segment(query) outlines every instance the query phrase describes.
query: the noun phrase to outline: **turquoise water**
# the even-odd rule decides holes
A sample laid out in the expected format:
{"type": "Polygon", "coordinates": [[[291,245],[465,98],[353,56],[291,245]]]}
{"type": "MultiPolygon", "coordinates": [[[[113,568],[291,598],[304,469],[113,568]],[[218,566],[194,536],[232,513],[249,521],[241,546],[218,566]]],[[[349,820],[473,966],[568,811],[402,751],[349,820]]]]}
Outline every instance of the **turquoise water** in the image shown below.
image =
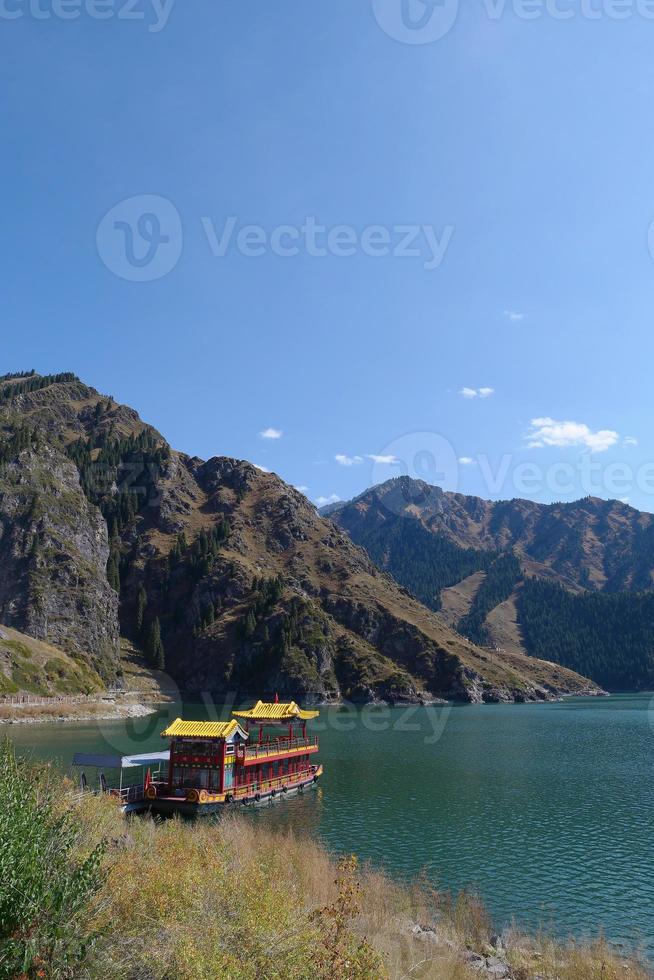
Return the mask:
{"type": "MultiPolygon", "coordinates": [[[[654,708],[650,695],[621,696],[538,705],[471,706],[427,708],[324,708],[317,723],[325,774],[319,791],[250,813],[249,818],[318,835],[333,850],[355,852],[394,873],[408,878],[423,870],[444,887],[477,886],[499,926],[513,918],[531,929],[542,925],[563,934],[590,935],[601,925],[610,939],[654,952],[654,708]]],[[[155,717],[123,722],[13,727],[9,730],[16,743],[42,757],[59,757],[67,766],[75,750],[145,751],[161,744],[158,734],[168,717],[204,718],[214,711],[200,705],[174,705],[155,717]]]]}

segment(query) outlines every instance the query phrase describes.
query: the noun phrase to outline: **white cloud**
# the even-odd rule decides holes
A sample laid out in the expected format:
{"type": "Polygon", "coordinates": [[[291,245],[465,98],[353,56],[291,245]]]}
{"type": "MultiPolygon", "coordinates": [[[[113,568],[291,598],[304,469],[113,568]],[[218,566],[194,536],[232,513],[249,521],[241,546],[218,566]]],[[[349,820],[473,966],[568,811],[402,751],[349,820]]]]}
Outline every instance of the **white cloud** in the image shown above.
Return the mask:
{"type": "Polygon", "coordinates": [[[343,453],[335,454],[334,460],[341,466],[350,467],[360,465],[367,460],[379,465],[390,465],[398,463],[399,459],[395,455],[389,454],[367,454],[350,456],[343,453]]]}
{"type": "Polygon", "coordinates": [[[253,464],[257,470],[265,473],[269,473],[272,471],[265,466],[254,463],[253,464]]]}
{"type": "Polygon", "coordinates": [[[476,461],[471,457],[463,456],[458,459],[459,464],[466,466],[473,465],[476,461]]]}
{"type": "Polygon", "coordinates": [[[509,319],[510,321],[515,322],[521,321],[524,317],[523,313],[511,310],[504,310],[503,312],[505,317],[509,319]]]}
{"type": "Polygon", "coordinates": [[[322,507],[333,503],[340,502],[341,498],[336,494],[332,494],[329,496],[320,496],[316,498],[316,503],[318,507],[322,507]]]}
{"type": "Polygon", "coordinates": [[[301,493],[306,495],[309,491],[308,487],[304,485],[298,485],[294,487],[297,490],[301,493]]]}
{"type": "Polygon", "coordinates": [[[607,450],[617,443],[619,437],[618,433],[612,430],[603,430],[593,431],[587,424],[571,421],[558,421],[548,417],[531,419],[528,435],[528,448],[542,448],[547,446],[563,448],[580,446],[595,452],[602,452],[607,450]]]}
{"type": "Polygon", "coordinates": [[[349,456],[345,454],[336,454],[334,458],[339,465],[348,467],[360,464],[364,462],[364,458],[358,455],[354,456],[349,456]]]}
{"type": "Polygon", "coordinates": [[[389,465],[399,462],[398,458],[393,455],[387,455],[367,454],[367,458],[376,464],[389,465]]]}
{"type": "Polygon", "coordinates": [[[477,397],[484,399],[489,397],[494,394],[495,389],[491,387],[483,387],[477,388],[463,387],[458,393],[467,399],[473,399],[477,397]]]}
{"type": "Polygon", "coordinates": [[[630,436],[626,436],[624,440],[624,446],[638,446],[638,440],[634,437],[630,436]]]}
{"type": "Polygon", "coordinates": [[[259,438],[267,440],[276,440],[281,439],[283,435],[283,431],[272,427],[269,427],[259,432],[259,438]]]}

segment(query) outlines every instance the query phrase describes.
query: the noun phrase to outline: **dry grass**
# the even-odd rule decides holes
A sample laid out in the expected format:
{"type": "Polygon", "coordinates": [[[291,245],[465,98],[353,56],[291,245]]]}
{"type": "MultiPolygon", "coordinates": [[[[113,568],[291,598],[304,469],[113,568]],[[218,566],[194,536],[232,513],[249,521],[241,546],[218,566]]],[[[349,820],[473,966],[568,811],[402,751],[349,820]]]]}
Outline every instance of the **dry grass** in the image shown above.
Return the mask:
{"type": "Polygon", "coordinates": [[[39,705],[34,704],[8,705],[0,705],[0,721],[17,722],[27,719],[43,720],[56,719],[67,719],[87,715],[95,714],[100,707],[100,703],[93,702],[65,703],[58,704],[54,703],[39,705]]]}
{"type": "MultiPolygon", "coordinates": [[[[493,955],[491,925],[485,909],[475,897],[465,893],[453,898],[419,880],[409,889],[367,866],[340,873],[333,858],[316,842],[292,833],[276,834],[240,815],[192,824],[171,820],[160,824],[144,818],[126,823],[111,800],[90,795],[65,803],[73,807],[89,851],[101,837],[108,841],[106,883],[86,925],[101,931],[85,976],[89,978],[133,978],[196,980],[224,977],[234,980],[346,980],[352,978],[407,980],[464,980],[485,975],[465,960],[470,954],[493,955]]],[[[515,980],[618,980],[645,980],[651,975],[643,968],[618,956],[602,940],[592,945],[557,944],[547,938],[512,935],[505,953],[515,980]]]]}
{"type": "Polygon", "coordinates": [[[535,939],[522,936],[511,951],[509,957],[516,980],[528,980],[536,975],[557,980],[651,980],[651,973],[642,965],[617,954],[603,938],[586,945],[578,944],[571,940],[564,944],[559,944],[548,938],[535,939]]]}
{"type": "Polygon", "coordinates": [[[129,696],[124,698],[89,700],[72,703],[54,701],[46,704],[0,705],[0,724],[9,724],[104,719],[127,717],[134,713],[148,713],[148,709],[142,708],[137,700],[129,696]]]}

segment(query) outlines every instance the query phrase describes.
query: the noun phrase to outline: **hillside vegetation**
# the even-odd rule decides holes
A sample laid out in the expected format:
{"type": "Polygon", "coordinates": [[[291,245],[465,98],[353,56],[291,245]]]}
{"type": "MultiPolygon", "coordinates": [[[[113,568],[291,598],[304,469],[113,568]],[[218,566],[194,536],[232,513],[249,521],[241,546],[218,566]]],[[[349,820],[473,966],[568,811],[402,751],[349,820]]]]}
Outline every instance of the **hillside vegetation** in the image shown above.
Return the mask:
{"type": "Polygon", "coordinates": [[[90,694],[101,691],[103,687],[102,681],[83,658],[75,659],[58,648],[6,627],[0,625],[0,696],[23,692],[50,697],[79,693],[90,694]]]}
{"type": "Polygon", "coordinates": [[[654,686],[654,592],[606,594],[586,593],[574,596],[557,584],[530,579],[526,581],[519,595],[518,603],[526,647],[536,656],[547,656],[559,663],[584,672],[611,690],[651,690],[654,686]]]}

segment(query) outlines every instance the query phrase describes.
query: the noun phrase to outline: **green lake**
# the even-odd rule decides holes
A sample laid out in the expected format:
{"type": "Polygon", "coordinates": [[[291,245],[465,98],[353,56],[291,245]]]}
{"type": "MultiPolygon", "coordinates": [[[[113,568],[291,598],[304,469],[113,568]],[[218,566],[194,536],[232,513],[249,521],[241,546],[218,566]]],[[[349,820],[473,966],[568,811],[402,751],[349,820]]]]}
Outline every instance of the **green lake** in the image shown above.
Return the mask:
{"type": "MultiPolygon", "coordinates": [[[[602,927],[610,940],[654,951],[654,702],[648,694],[569,700],[553,704],[416,708],[324,708],[317,723],[325,772],[319,791],[247,813],[275,827],[291,827],[321,838],[334,851],[351,851],[407,879],[424,870],[438,883],[453,889],[474,885],[488,904],[498,926],[512,919],[531,928],[542,926],[559,934],[589,935],[602,927]]],[[[19,747],[41,757],[58,758],[68,767],[74,751],[145,751],[162,745],[159,733],[168,718],[227,717],[226,710],[198,704],[167,705],[157,716],[125,721],[12,727],[7,729],[19,747]]]]}

